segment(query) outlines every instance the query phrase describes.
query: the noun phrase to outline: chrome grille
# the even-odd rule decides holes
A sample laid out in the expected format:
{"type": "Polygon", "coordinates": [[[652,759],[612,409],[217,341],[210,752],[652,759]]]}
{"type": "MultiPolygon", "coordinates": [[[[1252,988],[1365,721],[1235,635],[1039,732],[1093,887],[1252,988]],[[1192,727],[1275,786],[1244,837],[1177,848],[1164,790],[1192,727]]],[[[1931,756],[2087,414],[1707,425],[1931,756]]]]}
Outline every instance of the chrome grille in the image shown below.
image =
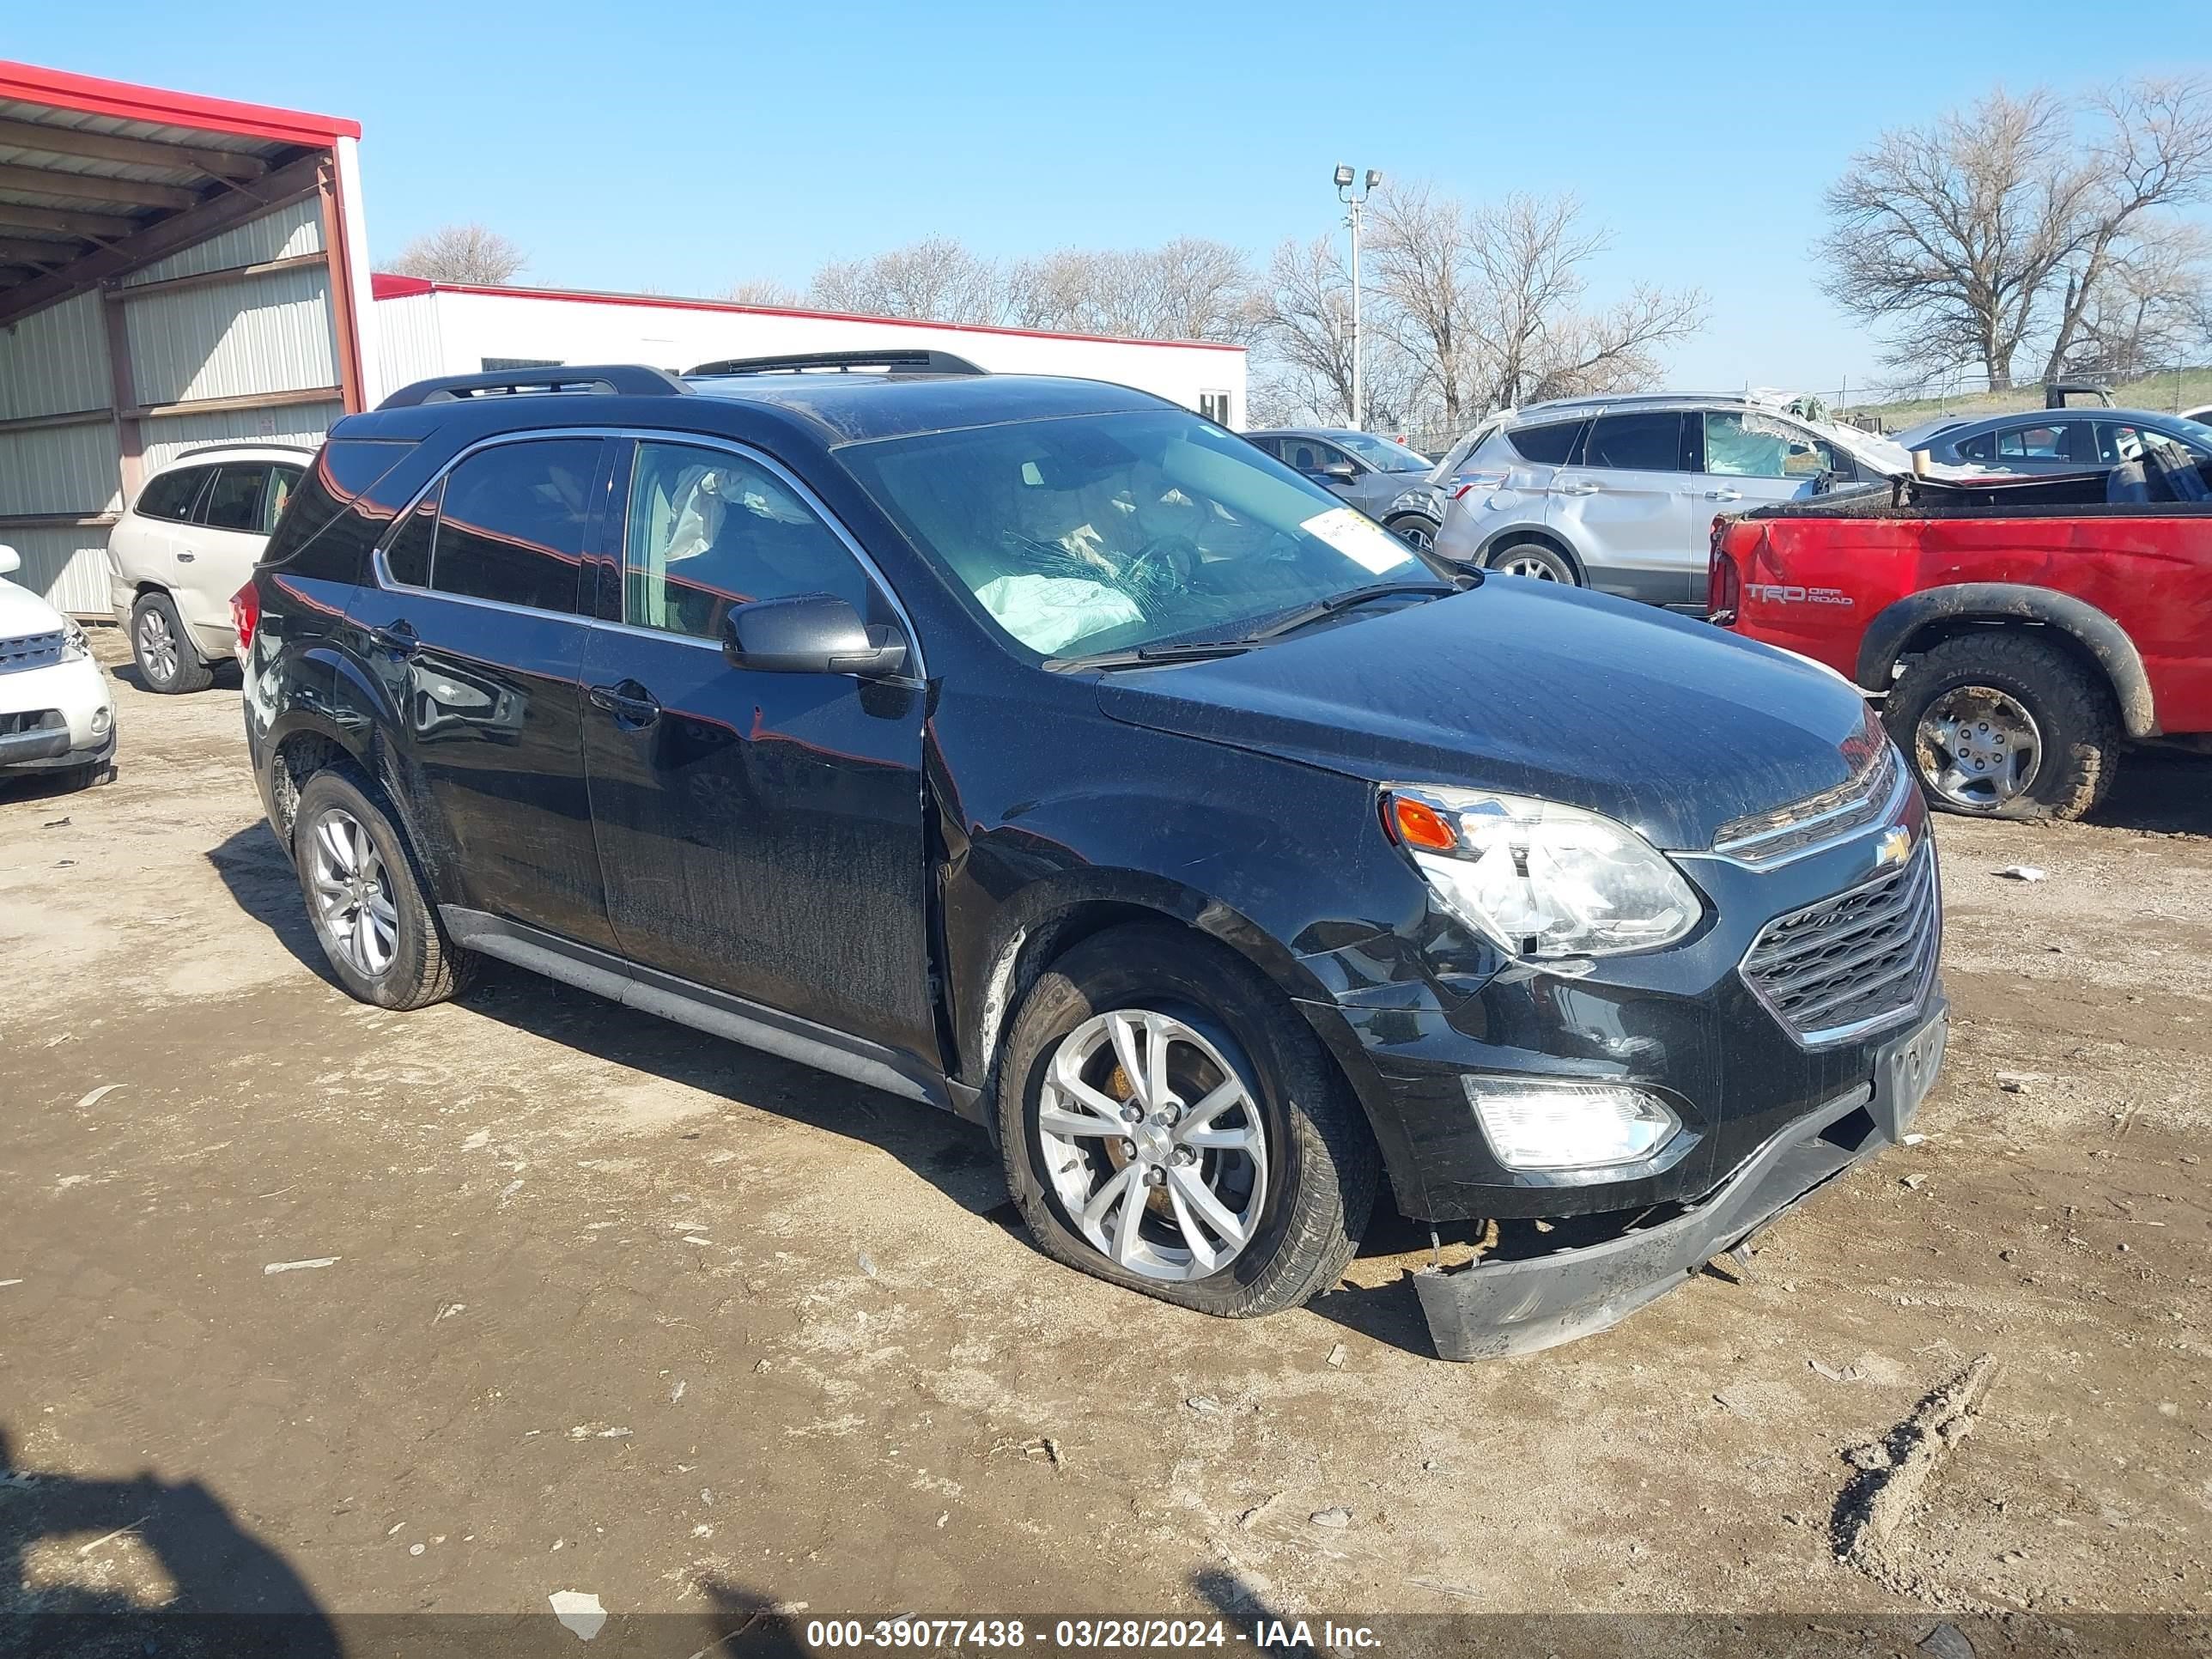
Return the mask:
{"type": "Polygon", "coordinates": [[[1760,866],[1774,865],[1856,833],[1873,824],[1892,820],[1909,781],[1894,744],[1881,736],[1865,763],[1843,785],[1766,812],[1740,817],[1723,824],[1715,836],[1713,852],[1739,862],[1760,866]]]}
{"type": "Polygon", "coordinates": [[[1747,954],[1740,969],[1749,988],[1802,1044],[1814,1046],[1845,1040],[1910,1018],[1923,1004],[1936,969],[1941,933],[1939,885],[1932,843],[1925,839],[1906,864],[1866,884],[1768,923],[1747,954]]]}
{"type": "Polygon", "coordinates": [[[60,630],[48,633],[0,639],[0,673],[45,667],[60,661],[65,636],[60,630]]]}

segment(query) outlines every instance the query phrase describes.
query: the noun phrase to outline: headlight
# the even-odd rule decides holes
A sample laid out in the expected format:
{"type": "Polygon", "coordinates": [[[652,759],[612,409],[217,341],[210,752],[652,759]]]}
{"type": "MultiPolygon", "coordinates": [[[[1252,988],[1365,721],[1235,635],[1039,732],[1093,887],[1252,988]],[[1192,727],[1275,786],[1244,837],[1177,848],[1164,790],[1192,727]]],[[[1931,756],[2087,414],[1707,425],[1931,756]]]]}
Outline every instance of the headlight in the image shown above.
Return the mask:
{"type": "Polygon", "coordinates": [[[66,662],[85,659],[90,656],[89,641],[81,627],[73,621],[64,619],[64,641],[60,660],[66,662]]]}
{"type": "Polygon", "coordinates": [[[1562,804],[1492,793],[1425,786],[1390,786],[1382,796],[1384,824],[1407,851],[1445,908],[1515,956],[1533,958],[1587,957],[1653,948],[1680,939],[1694,927],[1701,913],[1698,900],[1678,871],[1641,836],[1613,819],[1562,804]]]}

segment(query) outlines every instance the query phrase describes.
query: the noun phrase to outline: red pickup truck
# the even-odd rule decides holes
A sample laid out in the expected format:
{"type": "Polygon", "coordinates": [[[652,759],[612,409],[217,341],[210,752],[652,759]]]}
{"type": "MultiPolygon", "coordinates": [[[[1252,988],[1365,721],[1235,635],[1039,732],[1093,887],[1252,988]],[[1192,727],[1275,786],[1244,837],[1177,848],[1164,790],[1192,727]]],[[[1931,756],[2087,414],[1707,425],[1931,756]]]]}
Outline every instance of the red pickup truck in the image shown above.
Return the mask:
{"type": "Polygon", "coordinates": [[[1884,720],[1937,807],[1988,817],[2080,817],[2103,799],[2125,744],[2157,739],[2212,752],[2212,473],[2156,445],[2142,459],[2110,473],[1943,481],[1912,478],[1717,518],[1711,532],[1708,611],[1714,623],[1826,664],[1884,702],[1884,720]]]}

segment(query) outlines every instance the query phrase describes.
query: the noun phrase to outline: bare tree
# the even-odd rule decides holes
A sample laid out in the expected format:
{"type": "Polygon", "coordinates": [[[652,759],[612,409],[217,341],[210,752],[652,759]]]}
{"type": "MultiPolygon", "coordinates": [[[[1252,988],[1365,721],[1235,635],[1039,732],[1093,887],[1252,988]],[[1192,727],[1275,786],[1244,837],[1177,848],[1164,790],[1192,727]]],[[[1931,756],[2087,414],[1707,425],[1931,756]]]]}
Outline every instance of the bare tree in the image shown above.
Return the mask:
{"type": "Polygon", "coordinates": [[[1704,295],[1640,285],[1622,301],[1595,313],[1583,309],[1588,263],[1607,246],[1604,232],[1586,224],[1576,198],[1516,195],[1474,210],[1419,184],[1391,192],[1376,211],[1374,265],[1382,328],[1405,353],[1447,427],[1456,431],[1481,411],[1538,398],[1634,389],[1652,384],[1661,374],[1660,349],[1703,326],[1704,295]]]}
{"type": "Polygon", "coordinates": [[[2204,343],[2206,307],[2212,299],[2212,238],[2198,225],[2172,222],[2142,228],[2108,254],[2075,310],[2074,333],[2065,358],[2053,362],[2045,378],[2086,377],[2119,382],[2140,378],[2162,367],[2185,361],[2204,343]]]}
{"type": "Polygon", "coordinates": [[[1286,240],[1273,253],[1256,306],[1256,340],[1266,353],[1270,398],[1278,402],[1296,402],[1329,422],[1348,419],[1352,408],[1351,281],[1332,238],[1322,237],[1304,243],[1286,240]]]}
{"type": "Polygon", "coordinates": [[[802,295],[787,284],[769,278],[750,278],[732,284],[720,296],[726,301],[744,305],[773,307],[793,307],[802,304],[802,295]]]}
{"type": "Polygon", "coordinates": [[[2202,281],[2191,281],[2191,268],[2201,261],[2202,251],[2177,261],[2170,257],[2174,245],[2154,230],[2131,248],[2129,244],[2149,214],[2201,199],[2212,185],[2212,84],[2196,77],[2160,77],[2126,82],[2105,89],[2090,104],[2102,130],[2091,154],[2096,180],[2069,252],[2066,287],[2047,361],[2045,380],[2057,379],[2069,358],[2089,305],[2096,301],[2113,264],[2132,264],[2116,285],[2148,312],[2185,306],[2202,281]],[[2163,291],[2147,292],[2145,283],[2159,272],[2170,281],[2163,291]]]}
{"type": "Polygon", "coordinates": [[[445,225],[410,241],[388,268],[396,272],[441,282],[486,285],[507,283],[528,266],[527,257],[517,243],[477,222],[445,225]]]}
{"type": "Polygon", "coordinates": [[[1826,194],[1832,226],[1816,250],[1825,266],[1820,285],[1848,313],[1891,331],[1890,362],[1921,372],[1963,361],[1980,362],[1993,390],[2011,386],[2017,352],[2045,325],[2051,328],[2050,364],[2064,361],[2106,265],[2144,213],[2195,198],[2212,169],[2212,117],[2203,82],[2179,79],[2137,82],[2107,90],[2092,103],[2096,137],[2081,143],[2075,109],[2045,88],[2015,98],[1996,89],[1964,112],[1951,112],[1928,126],[1892,129],[1856,157],[1826,194]],[[2040,315],[2054,286],[2065,289],[2055,319],[2040,315]]]}
{"type": "Polygon", "coordinates": [[[824,264],[815,271],[807,296],[811,302],[829,310],[899,318],[975,324],[996,323],[1004,316],[1000,276],[996,266],[951,238],[933,237],[857,260],[824,264]]]}
{"type": "Polygon", "coordinates": [[[1228,245],[1197,238],[1179,238],[1155,248],[1122,251],[1065,249],[1013,265],[1006,276],[1005,288],[1007,319],[1019,325],[1144,337],[1240,341],[1251,331],[1253,276],[1246,255],[1228,245]]]}

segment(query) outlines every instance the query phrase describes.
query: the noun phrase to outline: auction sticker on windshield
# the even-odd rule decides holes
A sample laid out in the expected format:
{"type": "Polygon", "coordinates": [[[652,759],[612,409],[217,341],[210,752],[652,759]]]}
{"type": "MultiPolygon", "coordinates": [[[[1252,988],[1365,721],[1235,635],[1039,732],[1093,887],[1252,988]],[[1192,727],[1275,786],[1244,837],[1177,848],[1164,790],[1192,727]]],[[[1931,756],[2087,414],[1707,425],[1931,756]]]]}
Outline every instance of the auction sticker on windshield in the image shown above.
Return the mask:
{"type": "Polygon", "coordinates": [[[1322,512],[1300,523],[1300,529],[1321,539],[1371,573],[1380,575],[1414,562],[1412,555],[1404,544],[1348,507],[1322,512]]]}

